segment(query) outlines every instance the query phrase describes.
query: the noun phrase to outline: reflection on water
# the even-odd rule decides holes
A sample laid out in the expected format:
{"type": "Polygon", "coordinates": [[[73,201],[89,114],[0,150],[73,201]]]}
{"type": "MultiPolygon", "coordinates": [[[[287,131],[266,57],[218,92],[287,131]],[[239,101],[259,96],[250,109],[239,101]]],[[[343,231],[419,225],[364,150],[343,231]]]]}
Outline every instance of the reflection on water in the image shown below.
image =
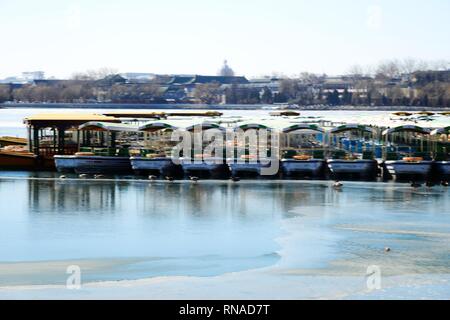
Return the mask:
{"type": "MultiPolygon", "coordinates": [[[[450,239],[442,236],[450,232],[449,191],[442,187],[413,189],[406,185],[375,183],[346,183],[341,191],[334,190],[329,182],[246,181],[239,182],[201,181],[197,185],[188,181],[171,183],[130,180],[112,180],[52,179],[44,173],[45,179],[28,178],[23,174],[17,173],[15,178],[0,177],[0,234],[5,245],[0,246],[0,262],[25,262],[73,260],[103,261],[101,265],[86,270],[86,279],[98,280],[132,279],[162,275],[190,275],[207,276],[277,265],[291,271],[306,268],[327,268],[328,272],[359,270],[367,263],[380,263],[380,256],[387,263],[382,249],[387,245],[394,248],[390,263],[391,269],[405,264],[411,268],[404,271],[430,270],[431,265],[447,270],[450,264],[446,245],[450,239]]],[[[56,282],[65,280],[65,269],[57,277],[40,270],[38,276],[21,277],[0,276],[0,283],[21,283],[25,278],[34,283],[38,281],[56,282]]]]}
{"type": "Polygon", "coordinates": [[[189,182],[173,183],[158,182],[154,183],[148,183],[144,181],[112,181],[44,179],[25,180],[28,185],[28,203],[30,211],[38,214],[55,213],[85,213],[90,214],[115,213],[134,208],[141,214],[147,214],[164,216],[177,214],[181,212],[194,217],[223,216],[230,213],[234,216],[244,216],[249,213],[255,213],[263,207],[271,212],[284,217],[289,217],[291,210],[300,204],[317,203],[327,203],[334,200],[335,192],[330,192],[328,185],[290,185],[283,182],[265,183],[242,182],[238,184],[225,182],[205,181],[198,184],[193,184],[189,182]],[[310,192],[314,190],[320,190],[328,192],[310,192]],[[130,189],[137,192],[131,196],[130,189]]]}
{"type": "Polygon", "coordinates": [[[28,187],[29,205],[30,211],[38,214],[47,213],[55,213],[74,212],[75,207],[77,213],[82,212],[111,213],[116,209],[120,211],[120,202],[118,205],[115,200],[116,194],[119,190],[118,186],[114,184],[86,183],[67,182],[54,180],[43,181],[35,180],[28,180],[28,187]]]}

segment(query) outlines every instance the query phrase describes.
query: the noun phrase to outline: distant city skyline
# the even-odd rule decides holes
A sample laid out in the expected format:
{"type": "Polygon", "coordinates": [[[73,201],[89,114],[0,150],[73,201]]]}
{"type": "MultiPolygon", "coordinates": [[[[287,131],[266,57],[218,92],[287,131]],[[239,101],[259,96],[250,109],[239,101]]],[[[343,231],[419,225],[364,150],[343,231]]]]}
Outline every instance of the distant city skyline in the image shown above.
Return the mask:
{"type": "Polygon", "coordinates": [[[277,73],[293,75],[303,72],[326,73],[332,75],[345,74],[352,65],[374,65],[383,60],[411,58],[429,61],[450,59],[450,44],[447,40],[450,24],[447,14],[450,10],[450,2],[435,0],[425,1],[388,0],[338,1],[326,0],[316,1],[298,0],[220,1],[194,0],[190,1],[174,0],[169,2],[136,0],[122,1],[59,1],[53,0],[31,1],[19,0],[12,2],[0,1],[0,25],[4,31],[2,42],[0,79],[20,75],[25,71],[44,70],[47,77],[68,78],[74,73],[103,67],[114,68],[120,73],[137,72],[164,74],[216,74],[226,58],[237,75],[244,75],[250,78],[277,73]]]}

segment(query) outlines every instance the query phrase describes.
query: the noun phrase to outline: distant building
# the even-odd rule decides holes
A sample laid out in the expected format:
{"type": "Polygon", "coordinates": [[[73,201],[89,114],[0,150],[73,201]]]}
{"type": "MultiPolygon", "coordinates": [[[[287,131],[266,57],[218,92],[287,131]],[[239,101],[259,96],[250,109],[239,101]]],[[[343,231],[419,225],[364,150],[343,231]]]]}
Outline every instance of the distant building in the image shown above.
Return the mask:
{"type": "Polygon", "coordinates": [[[250,80],[248,84],[244,85],[244,87],[257,89],[259,90],[263,90],[264,88],[268,88],[272,93],[273,94],[278,94],[280,90],[280,87],[281,79],[280,79],[276,77],[264,77],[266,78],[252,79],[250,80]]]}
{"type": "Polygon", "coordinates": [[[326,77],[326,78],[322,85],[322,89],[326,92],[337,90],[338,91],[342,91],[351,89],[353,87],[354,83],[351,79],[344,77],[336,76],[338,77],[326,77]]]}
{"type": "Polygon", "coordinates": [[[121,73],[120,76],[121,76],[127,80],[127,82],[132,83],[146,83],[150,82],[155,79],[156,75],[152,73],[121,73]]]}
{"type": "Polygon", "coordinates": [[[423,85],[434,82],[450,82],[450,70],[447,70],[443,71],[420,71],[413,73],[411,78],[412,82],[416,85],[423,85]]]}
{"type": "Polygon", "coordinates": [[[196,75],[192,81],[192,83],[197,84],[202,84],[216,82],[222,84],[247,84],[250,82],[243,76],[206,76],[196,75]]]}
{"type": "Polygon", "coordinates": [[[42,71],[35,71],[31,72],[22,72],[21,76],[16,76],[8,77],[2,80],[0,80],[0,83],[13,83],[22,84],[31,83],[35,80],[41,80],[45,78],[45,73],[42,71]]]}
{"type": "Polygon", "coordinates": [[[0,83],[11,84],[26,84],[27,82],[23,79],[19,77],[8,77],[0,81],[0,83]]]}
{"type": "Polygon", "coordinates": [[[114,74],[116,75],[109,75],[102,79],[96,81],[96,84],[99,86],[109,87],[114,85],[117,84],[124,84],[128,81],[125,78],[118,74],[114,74]]]}
{"type": "Polygon", "coordinates": [[[22,79],[29,82],[35,80],[40,80],[45,79],[45,72],[43,71],[31,71],[29,72],[22,72],[22,79]]]}

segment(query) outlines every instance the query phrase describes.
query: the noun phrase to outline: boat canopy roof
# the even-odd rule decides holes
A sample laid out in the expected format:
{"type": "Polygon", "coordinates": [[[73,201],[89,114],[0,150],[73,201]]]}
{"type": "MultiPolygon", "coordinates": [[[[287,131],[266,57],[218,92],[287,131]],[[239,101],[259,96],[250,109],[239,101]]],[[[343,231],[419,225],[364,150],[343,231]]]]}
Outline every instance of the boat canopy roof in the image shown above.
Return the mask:
{"type": "Polygon", "coordinates": [[[195,123],[186,127],[185,130],[189,131],[193,131],[198,128],[200,128],[202,131],[207,130],[213,129],[217,129],[221,131],[226,131],[226,128],[225,128],[214,122],[204,121],[205,122],[201,122],[195,123]]]}
{"type": "Polygon", "coordinates": [[[192,110],[194,111],[189,110],[169,111],[159,111],[137,110],[118,110],[116,111],[110,111],[103,113],[103,115],[115,117],[120,118],[153,118],[157,119],[171,117],[181,117],[185,116],[196,117],[217,117],[222,115],[222,113],[217,111],[200,111],[192,110]]]}
{"type": "Polygon", "coordinates": [[[167,115],[163,112],[148,111],[142,110],[119,110],[115,111],[110,111],[103,113],[103,115],[108,116],[110,116],[118,118],[153,118],[158,119],[166,116],[167,115]]]}
{"type": "Polygon", "coordinates": [[[431,133],[431,135],[448,134],[450,134],[450,126],[446,127],[433,130],[431,133]]]}
{"type": "Polygon", "coordinates": [[[387,135],[399,132],[414,132],[424,134],[430,134],[430,129],[424,128],[419,126],[411,125],[403,125],[393,128],[387,129],[381,134],[386,135],[387,135]]]}
{"type": "Polygon", "coordinates": [[[4,136],[0,137],[0,144],[5,143],[5,144],[7,143],[19,145],[26,145],[27,143],[27,139],[23,138],[7,136],[4,136]]]}
{"type": "Polygon", "coordinates": [[[300,113],[296,111],[290,110],[282,110],[278,111],[270,112],[270,116],[290,116],[288,117],[295,116],[300,116],[300,113]]]}
{"type": "Polygon", "coordinates": [[[292,125],[283,129],[283,133],[288,133],[300,130],[310,130],[319,132],[324,133],[325,131],[324,129],[314,124],[296,124],[292,125]]]}
{"type": "Polygon", "coordinates": [[[413,114],[408,112],[402,111],[393,113],[394,115],[399,116],[412,116],[413,114]]]}
{"type": "Polygon", "coordinates": [[[234,129],[236,131],[240,129],[240,130],[244,130],[244,131],[253,129],[257,130],[261,129],[265,129],[270,131],[273,130],[272,128],[265,124],[259,123],[240,123],[242,124],[238,124],[234,129]]]}
{"type": "Polygon", "coordinates": [[[139,131],[153,132],[161,130],[169,129],[170,130],[175,130],[179,128],[165,121],[158,121],[156,122],[150,122],[140,126],[139,129],[139,131]]]}
{"type": "Polygon", "coordinates": [[[181,117],[185,116],[196,117],[218,117],[223,115],[223,113],[218,111],[214,111],[208,110],[209,111],[189,110],[177,110],[179,111],[175,111],[165,112],[167,116],[176,117],[181,116],[181,117]]]}
{"type": "Polygon", "coordinates": [[[420,111],[422,112],[418,112],[416,113],[420,115],[424,115],[431,116],[435,114],[435,113],[427,111],[420,111]]]}
{"type": "Polygon", "coordinates": [[[116,118],[108,116],[96,114],[82,113],[53,113],[49,114],[38,114],[28,117],[24,119],[24,123],[38,128],[53,127],[59,126],[68,127],[76,127],[84,123],[92,121],[120,123],[120,120],[116,118]]]}
{"type": "Polygon", "coordinates": [[[330,133],[334,134],[335,133],[339,133],[348,131],[357,130],[370,133],[375,133],[375,129],[369,126],[358,124],[346,124],[334,128],[330,130],[330,133]]]}
{"type": "Polygon", "coordinates": [[[127,132],[137,132],[139,128],[135,125],[126,124],[118,123],[98,122],[94,121],[90,121],[79,126],[79,130],[105,131],[127,132]]]}

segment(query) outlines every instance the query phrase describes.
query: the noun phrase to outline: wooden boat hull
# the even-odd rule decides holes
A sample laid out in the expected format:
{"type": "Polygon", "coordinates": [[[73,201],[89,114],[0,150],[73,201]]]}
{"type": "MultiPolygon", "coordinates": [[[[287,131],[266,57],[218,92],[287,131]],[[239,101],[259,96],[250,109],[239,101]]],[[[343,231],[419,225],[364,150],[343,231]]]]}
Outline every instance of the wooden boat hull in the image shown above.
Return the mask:
{"type": "Polygon", "coordinates": [[[29,170],[35,170],[38,164],[37,161],[37,157],[33,154],[24,153],[8,152],[0,152],[0,169],[14,169],[29,170]]]}
{"type": "Polygon", "coordinates": [[[328,167],[333,174],[356,174],[365,176],[376,175],[377,165],[378,165],[376,160],[348,160],[328,159],[327,162],[328,167]]]}
{"type": "Polygon", "coordinates": [[[426,177],[430,175],[431,173],[433,162],[429,161],[409,162],[401,160],[395,160],[391,161],[385,161],[385,165],[391,175],[398,178],[405,176],[417,176],[426,177]]]}
{"type": "Polygon", "coordinates": [[[131,162],[129,157],[119,157],[97,156],[84,156],[71,155],[67,156],[55,156],[55,164],[58,171],[73,171],[78,174],[87,173],[127,173],[132,172],[131,162]]]}
{"type": "Polygon", "coordinates": [[[132,168],[135,172],[140,173],[157,173],[163,175],[167,175],[175,172],[179,167],[179,165],[174,164],[171,158],[167,157],[148,158],[140,157],[131,157],[130,160],[132,168]]]}
{"type": "Polygon", "coordinates": [[[282,159],[281,162],[283,173],[288,175],[295,174],[302,174],[314,176],[319,176],[323,171],[325,164],[325,160],[318,159],[304,160],[286,159],[282,159]]]}

